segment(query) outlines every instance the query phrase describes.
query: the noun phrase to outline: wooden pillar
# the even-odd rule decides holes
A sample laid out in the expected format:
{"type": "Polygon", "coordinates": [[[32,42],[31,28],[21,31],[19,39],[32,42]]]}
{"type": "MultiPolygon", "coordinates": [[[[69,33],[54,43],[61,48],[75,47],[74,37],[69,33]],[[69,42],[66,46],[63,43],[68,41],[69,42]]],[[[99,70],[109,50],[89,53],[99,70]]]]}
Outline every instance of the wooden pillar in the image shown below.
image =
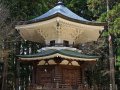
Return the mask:
{"type": "Polygon", "coordinates": [[[62,62],[63,58],[59,57],[55,57],[54,60],[56,64],[57,62],[57,65],[55,67],[55,76],[54,81],[56,85],[56,88],[59,88],[60,84],[62,81],[61,82],[62,78],[62,74],[61,67],[58,65],[62,62]]]}
{"type": "Polygon", "coordinates": [[[62,73],[60,68],[59,65],[56,65],[55,68],[55,74],[54,81],[56,88],[59,88],[60,85],[62,81],[61,82],[62,78],[62,73]]]}
{"type": "Polygon", "coordinates": [[[32,71],[32,85],[35,84],[35,71],[34,73],[35,67],[33,62],[32,71]]]}
{"type": "Polygon", "coordinates": [[[30,54],[29,50],[30,46],[28,41],[26,41],[26,45],[27,49],[26,54],[29,55],[30,54]]]}
{"type": "Polygon", "coordinates": [[[33,65],[32,74],[32,85],[35,85],[36,83],[36,77],[37,69],[37,65],[39,61],[33,61],[33,65]]]}
{"type": "Polygon", "coordinates": [[[36,43],[35,42],[31,42],[31,54],[35,54],[36,52],[36,43]]]}
{"type": "Polygon", "coordinates": [[[84,85],[86,81],[85,80],[85,69],[83,67],[81,71],[82,71],[82,84],[84,85]]]}
{"type": "Polygon", "coordinates": [[[86,62],[82,61],[78,61],[79,66],[80,64],[80,68],[82,80],[81,82],[83,86],[85,82],[85,72],[86,64],[85,66],[86,62]]]}

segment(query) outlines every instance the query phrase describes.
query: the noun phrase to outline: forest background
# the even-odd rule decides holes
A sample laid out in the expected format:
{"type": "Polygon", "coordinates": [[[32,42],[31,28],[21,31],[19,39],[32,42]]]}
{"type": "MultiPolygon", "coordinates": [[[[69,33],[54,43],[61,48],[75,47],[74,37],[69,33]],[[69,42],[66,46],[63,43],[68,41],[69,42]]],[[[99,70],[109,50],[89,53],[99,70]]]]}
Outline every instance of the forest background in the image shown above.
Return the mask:
{"type": "MultiPolygon", "coordinates": [[[[18,42],[21,42],[22,47],[19,49],[25,51],[27,47],[27,42],[23,40],[15,29],[14,30],[15,25],[20,23],[24,21],[26,21],[41,15],[46,12],[53,7],[54,7],[58,0],[0,0],[0,81],[2,81],[7,80],[7,82],[4,82],[7,89],[8,87],[9,89],[10,90],[15,90],[12,88],[16,88],[20,86],[17,85],[19,77],[23,83],[18,84],[22,87],[20,88],[25,88],[28,84],[29,80],[28,77],[30,73],[30,71],[28,65],[26,65],[20,64],[20,69],[18,73],[17,68],[17,62],[15,57],[16,53],[16,46],[18,42]],[[7,53],[7,58],[3,58],[2,55],[3,51],[7,53]],[[5,79],[3,80],[3,71],[5,71],[5,79]],[[4,69],[5,64],[3,64],[3,62],[7,63],[6,66],[7,69],[4,69]]],[[[63,0],[64,3],[67,7],[80,16],[89,20],[94,21],[107,22],[108,18],[110,21],[110,26],[109,30],[104,30],[104,31],[101,36],[101,37],[98,41],[93,43],[85,44],[83,48],[81,48],[84,52],[85,53],[94,53],[101,56],[97,63],[94,67],[96,69],[88,70],[86,76],[90,77],[89,78],[88,83],[92,85],[96,84],[97,85],[101,84],[102,85],[109,85],[109,60],[108,35],[111,34],[112,36],[112,41],[113,51],[115,62],[115,80],[117,85],[120,86],[120,35],[120,0],[109,0],[109,5],[110,9],[107,16],[107,5],[106,0],[63,0]],[[105,83],[102,82],[107,82],[105,83]]],[[[0,82],[0,89],[2,86],[2,82],[0,82]]],[[[35,50],[37,50],[37,45],[35,50]]]]}

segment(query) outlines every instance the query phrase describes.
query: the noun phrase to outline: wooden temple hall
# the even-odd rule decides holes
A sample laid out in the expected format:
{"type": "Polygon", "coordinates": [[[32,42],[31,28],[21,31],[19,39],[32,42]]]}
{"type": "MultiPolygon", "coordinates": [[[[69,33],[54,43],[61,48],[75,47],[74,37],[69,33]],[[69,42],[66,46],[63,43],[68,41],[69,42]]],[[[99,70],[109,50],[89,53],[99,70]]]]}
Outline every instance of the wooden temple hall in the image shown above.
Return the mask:
{"type": "MultiPolygon", "coordinates": [[[[100,35],[99,31],[101,33],[103,29],[104,31],[104,23],[100,23],[87,20],[77,15],[67,8],[62,2],[58,2],[54,7],[44,14],[40,16],[28,21],[24,24],[18,25],[15,27],[18,31],[23,39],[28,41],[37,42],[44,45],[45,46],[40,49],[36,51],[39,51],[35,54],[31,55],[18,55],[19,61],[23,63],[29,62],[33,63],[32,80],[31,84],[31,88],[28,88],[28,90],[83,90],[84,86],[85,80],[84,72],[86,67],[89,65],[91,65],[99,58],[98,56],[94,56],[86,55],[82,54],[82,50],[80,50],[76,47],[80,44],[88,42],[97,41],[97,40],[100,35]]],[[[88,90],[86,89],[84,89],[84,90],[88,90]]]]}

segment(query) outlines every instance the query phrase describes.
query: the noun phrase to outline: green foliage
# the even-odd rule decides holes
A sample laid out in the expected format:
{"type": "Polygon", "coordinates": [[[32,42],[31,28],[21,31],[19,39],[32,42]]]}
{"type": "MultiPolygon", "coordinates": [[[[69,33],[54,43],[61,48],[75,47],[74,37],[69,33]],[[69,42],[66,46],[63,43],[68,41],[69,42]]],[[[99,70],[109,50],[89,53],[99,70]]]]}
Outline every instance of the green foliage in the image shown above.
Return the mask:
{"type": "Polygon", "coordinates": [[[107,22],[107,13],[105,12],[106,13],[102,13],[101,15],[97,20],[97,21],[106,22],[107,22]]]}
{"type": "Polygon", "coordinates": [[[7,7],[8,9],[9,7],[11,18],[18,18],[19,20],[23,20],[30,19],[42,14],[43,13],[45,12],[50,8],[46,5],[48,4],[47,0],[38,0],[34,1],[30,0],[24,0],[26,1],[22,0],[2,0],[2,4],[3,2],[7,7]]]}
{"type": "MultiPolygon", "coordinates": [[[[100,17],[102,13],[104,15],[101,16],[105,16],[103,13],[106,13],[107,9],[107,2],[106,4],[107,0],[89,0],[87,1],[88,5],[88,8],[92,13],[94,16],[94,17],[98,18],[102,18],[100,17]]],[[[120,1],[118,0],[108,0],[109,1],[109,5],[110,9],[114,9],[113,8],[116,4],[120,3],[120,1]]],[[[112,12],[111,11],[111,13],[112,13],[112,12]]],[[[115,13],[114,12],[114,14],[115,14],[115,13]]]]}
{"type": "Polygon", "coordinates": [[[92,14],[88,9],[87,4],[87,0],[70,0],[72,1],[68,2],[67,7],[71,9],[72,11],[81,16],[89,20],[92,20],[93,19],[93,15],[92,14]]]}
{"type": "MultiPolygon", "coordinates": [[[[117,53],[116,57],[117,55],[116,60],[116,66],[120,67],[120,43],[119,44],[117,48],[117,52],[116,55],[117,53]]],[[[119,37],[119,42],[120,42],[120,38],[119,37]]],[[[118,41],[117,40],[117,42],[118,42],[118,41]]]]}
{"type": "MultiPolygon", "coordinates": [[[[18,1],[14,0],[1,0],[1,1],[5,6],[6,4],[7,9],[8,7],[10,11],[11,18],[17,18],[19,20],[28,20],[36,17],[44,13],[50,9],[51,8],[55,6],[55,2],[56,4],[58,0],[35,0],[37,1],[29,0],[16,0],[18,1]]],[[[63,1],[67,7],[71,9],[71,10],[79,15],[84,17],[85,18],[89,19],[94,18],[91,16],[93,16],[91,12],[88,9],[87,4],[87,0],[63,0],[63,1]]]]}
{"type": "MultiPolygon", "coordinates": [[[[120,68],[120,3],[116,3],[113,7],[114,8],[110,8],[112,9],[108,11],[110,12],[106,13],[106,12],[102,14],[98,20],[101,21],[107,21],[108,18],[110,20],[110,24],[109,33],[112,34],[113,38],[112,36],[113,40],[114,56],[116,56],[115,60],[116,58],[116,64],[115,62],[116,68],[120,68]]],[[[119,85],[120,85],[119,81],[120,75],[119,71],[120,73],[120,69],[116,69],[116,83],[118,84],[118,88],[120,88],[119,85]]]]}
{"type": "MultiPolygon", "coordinates": [[[[88,7],[89,9],[92,13],[92,15],[93,13],[95,18],[96,16],[98,21],[107,22],[109,19],[110,23],[110,27],[107,34],[105,31],[102,36],[103,36],[107,37],[110,33],[113,37],[112,37],[113,39],[113,46],[114,50],[113,48],[114,52],[113,51],[114,55],[115,57],[116,55],[116,67],[119,68],[120,68],[120,1],[118,0],[107,0],[109,1],[109,5],[110,9],[108,13],[107,14],[107,10],[105,9],[107,9],[106,0],[88,0],[88,7]]],[[[118,86],[120,85],[119,80],[120,76],[120,72],[119,74],[120,69],[116,69],[116,82],[118,85],[118,86]]]]}
{"type": "Polygon", "coordinates": [[[120,33],[120,16],[118,19],[117,17],[113,23],[113,34],[117,37],[119,37],[120,33]]]}
{"type": "Polygon", "coordinates": [[[88,8],[92,13],[94,16],[94,17],[98,18],[103,12],[106,12],[106,1],[104,0],[88,0],[87,5],[88,3],[88,8]]]}
{"type": "MultiPolygon", "coordinates": [[[[118,50],[119,50],[119,47],[118,47],[120,44],[119,45],[120,41],[119,39],[120,31],[120,11],[119,13],[120,9],[120,3],[116,3],[118,4],[114,5],[112,9],[110,11],[109,9],[108,16],[106,12],[102,14],[98,20],[101,21],[102,21],[106,22],[108,18],[110,20],[110,24],[109,33],[113,35],[114,40],[113,45],[114,43],[114,48],[117,48],[115,49],[113,50],[117,50],[116,49],[118,50]]],[[[118,53],[118,51],[116,52],[117,51],[113,51],[116,53],[113,54],[117,55],[117,59],[119,59],[120,53],[118,53]]]]}
{"type": "MultiPolygon", "coordinates": [[[[98,21],[106,22],[108,18],[110,20],[111,24],[113,24],[113,22],[118,18],[120,17],[120,12],[119,11],[120,10],[120,3],[115,5],[115,6],[113,6],[113,8],[111,10],[110,9],[108,13],[107,12],[102,13],[99,18],[98,21]],[[108,14],[108,15],[107,14],[108,14]],[[108,16],[108,17],[107,17],[108,16]]],[[[115,26],[113,25],[113,26],[115,26]]],[[[117,22],[117,21],[116,21],[117,22]]]]}

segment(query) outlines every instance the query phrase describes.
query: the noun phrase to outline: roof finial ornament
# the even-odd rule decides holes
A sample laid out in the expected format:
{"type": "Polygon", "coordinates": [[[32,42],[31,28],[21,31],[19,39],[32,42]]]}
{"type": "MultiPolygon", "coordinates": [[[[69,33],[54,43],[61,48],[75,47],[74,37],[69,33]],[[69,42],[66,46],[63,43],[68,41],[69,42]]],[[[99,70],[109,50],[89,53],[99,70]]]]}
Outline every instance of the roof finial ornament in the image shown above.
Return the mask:
{"type": "Polygon", "coordinates": [[[63,0],[58,0],[58,3],[55,5],[63,5],[65,4],[61,1],[63,0]]]}

